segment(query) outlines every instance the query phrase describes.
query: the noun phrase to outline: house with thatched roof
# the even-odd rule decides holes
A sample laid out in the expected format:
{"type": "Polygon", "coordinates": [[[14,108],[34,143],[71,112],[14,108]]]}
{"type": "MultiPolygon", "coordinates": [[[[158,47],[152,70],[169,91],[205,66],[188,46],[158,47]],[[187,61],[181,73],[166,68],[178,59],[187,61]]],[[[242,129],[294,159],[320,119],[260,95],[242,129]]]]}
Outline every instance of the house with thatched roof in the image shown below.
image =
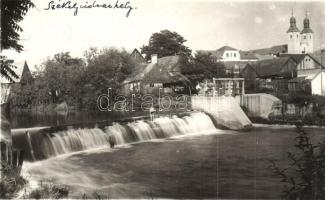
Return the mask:
{"type": "Polygon", "coordinates": [[[137,48],[135,48],[130,55],[132,59],[134,59],[135,62],[140,63],[147,63],[146,59],[145,58],[139,51],[137,48]]]}
{"type": "Polygon", "coordinates": [[[184,76],[181,72],[182,61],[182,57],[177,55],[160,58],[156,54],[152,56],[151,63],[137,63],[134,69],[132,74],[125,79],[123,83],[123,93],[126,94],[134,93],[151,94],[158,94],[159,90],[164,93],[179,93],[186,92],[191,85],[191,83],[188,78],[184,76]]]}

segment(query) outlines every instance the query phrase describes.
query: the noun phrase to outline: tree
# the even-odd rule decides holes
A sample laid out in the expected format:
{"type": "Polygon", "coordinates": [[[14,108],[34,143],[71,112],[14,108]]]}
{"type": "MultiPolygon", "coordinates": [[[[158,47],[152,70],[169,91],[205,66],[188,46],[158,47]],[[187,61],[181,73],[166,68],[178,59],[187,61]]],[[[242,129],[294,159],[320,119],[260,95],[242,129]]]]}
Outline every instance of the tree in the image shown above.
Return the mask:
{"type": "Polygon", "coordinates": [[[127,76],[127,75],[131,74],[133,67],[134,69],[135,64],[129,54],[124,50],[120,50],[113,48],[106,48],[99,50],[95,48],[92,48],[85,52],[86,62],[87,60],[87,67],[83,79],[86,84],[83,87],[82,91],[83,101],[83,105],[89,108],[95,108],[98,95],[107,94],[108,88],[113,88],[113,94],[118,94],[121,88],[123,82],[127,76]]]}
{"type": "Polygon", "coordinates": [[[181,68],[182,73],[186,76],[191,80],[193,84],[196,84],[204,79],[209,78],[225,77],[225,67],[222,63],[218,63],[214,62],[211,53],[207,53],[197,52],[194,57],[188,60],[187,64],[183,64],[181,68]]]}
{"type": "MultiPolygon", "coordinates": [[[[27,14],[27,10],[35,6],[30,0],[2,0],[0,3],[1,10],[0,12],[1,24],[0,22],[1,28],[0,50],[12,48],[19,52],[23,50],[23,46],[17,42],[19,42],[20,38],[19,32],[22,32],[23,30],[18,24],[23,18],[27,14]]],[[[17,67],[13,65],[13,60],[10,60],[3,56],[0,56],[1,76],[7,79],[11,82],[14,82],[14,78],[17,78],[17,74],[12,70],[17,67]]]]}
{"type": "Polygon", "coordinates": [[[13,64],[14,61],[6,58],[5,56],[0,55],[0,60],[1,72],[1,76],[5,78],[11,82],[14,82],[14,79],[18,78],[18,75],[14,72],[13,68],[14,69],[18,68],[14,65],[13,64]]]}
{"type": "Polygon", "coordinates": [[[1,50],[4,49],[8,49],[12,48],[19,52],[23,50],[23,46],[19,43],[20,37],[19,32],[22,32],[23,30],[18,24],[24,17],[27,13],[27,12],[30,8],[34,7],[34,4],[30,1],[32,0],[2,0],[1,3],[1,50]]]}
{"type": "Polygon", "coordinates": [[[220,63],[215,62],[213,57],[211,53],[207,53],[197,52],[195,55],[194,60],[196,67],[196,68],[200,68],[203,69],[203,73],[205,74],[206,78],[210,78],[215,77],[213,78],[221,77],[225,77],[226,73],[226,72],[224,64],[220,62],[220,63]]]}
{"type": "Polygon", "coordinates": [[[145,59],[150,60],[152,54],[158,54],[159,59],[161,57],[176,55],[183,55],[187,57],[191,57],[191,50],[187,46],[183,45],[186,41],[183,37],[176,32],[172,32],[168,30],[163,30],[158,33],[153,33],[150,38],[149,43],[147,46],[143,46],[141,49],[141,53],[147,54],[146,55],[145,59]]]}
{"type": "Polygon", "coordinates": [[[48,59],[43,65],[44,70],[42,80],[43,78],[43,87],[46,87],[45,91],[50,92],[52,96],[52,101],[67,101],[70,105],[77,103],[79,98],[81,98],[79,95],[82,85],[82,77],[84,73],[85,69],[85,64],[83,60],[79,58],[74,58],[70,56],[69,52],[65,52],[63,53],[59,53],[54,55],[53,59],[48,59]]]}

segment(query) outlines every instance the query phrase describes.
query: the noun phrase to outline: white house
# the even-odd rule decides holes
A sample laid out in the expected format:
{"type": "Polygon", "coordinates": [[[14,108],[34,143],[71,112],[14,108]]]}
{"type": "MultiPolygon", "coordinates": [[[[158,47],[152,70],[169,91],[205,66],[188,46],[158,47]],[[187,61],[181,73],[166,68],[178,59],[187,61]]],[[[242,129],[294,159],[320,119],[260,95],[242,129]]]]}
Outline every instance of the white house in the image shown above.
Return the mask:
{"type": "Polygon", "coordinates": [[[311,89],[311,93],[314,95],[321,95],[325,96],[325,72],[323,71],[320,72],[313,76],[307,76],[306,79],[310,81],[311,89]]]}
{"type": "Polygon", "coordinates": [[[220,57],[219,61],[240,61],[240,54],[238,50],[234,48],[228,46],[224,46],[220,48],[215,52],[218,54],[219,54],[219,59],[220,57]]]}
{"type": "Polygon", "coordinates": [[[229,46],[224,46],[216,50],[199,50],[198,52],[205,54],[211,54],[211,58],[213,62],[223,63],[224,66],[226,71],[226,74],[229,74],[235,77],[238,77],[240,72],[246,65],[248,63],[257,61],[258,59],[253,52],[246,51],[242,51],[229,46]]]}
{"type": "Polygon", "coordinates": [[[320,95],[325,96],[325,71],[323,70],[324,71],[320,71],[317,73],[305,74],[305,76],[300,76],[293,79],[289,80],[288,85],[289,91],[294,92],[304,92],[307,94],[316,95],[320,95]]]}

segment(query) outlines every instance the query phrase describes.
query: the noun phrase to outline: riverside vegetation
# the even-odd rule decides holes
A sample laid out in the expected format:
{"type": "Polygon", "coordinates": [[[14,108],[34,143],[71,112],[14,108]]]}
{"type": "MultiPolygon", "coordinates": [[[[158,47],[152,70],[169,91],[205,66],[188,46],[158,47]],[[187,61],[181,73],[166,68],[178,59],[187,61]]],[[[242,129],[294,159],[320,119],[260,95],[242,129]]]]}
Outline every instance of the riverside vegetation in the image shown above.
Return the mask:
{"type": "Polygon", "coordinates": [[[271,160],[271,168],[274,172],[281,180],[283,184],[283,198],[289,200],[308,200],[313,199],[318,200],[325,199],[325,141],[314,144],[310,135],[304,131],[302,124],[297,124],[297,134],[295,144],[295,153],[289,152],[287,153],[287,157],[288,165],[284,167],[278,167],[275,161],[271,160]]]}

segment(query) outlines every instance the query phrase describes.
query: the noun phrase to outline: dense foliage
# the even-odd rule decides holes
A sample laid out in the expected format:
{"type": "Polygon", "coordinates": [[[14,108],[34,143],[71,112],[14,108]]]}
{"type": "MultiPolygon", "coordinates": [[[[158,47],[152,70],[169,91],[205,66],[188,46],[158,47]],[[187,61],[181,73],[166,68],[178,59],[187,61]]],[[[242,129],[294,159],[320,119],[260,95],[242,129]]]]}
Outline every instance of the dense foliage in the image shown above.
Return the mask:
{"type": "Polygon", "coordinates": [[[8,59],[4,56],[0,55],[0,62],[1,72],[1,76],[10,81],[10,82],[14,82],[14,79],[18,78],[18,77],[14,70],[12,70],[17,68],[13,63],[14,61],[10,59],[8,59]]]}
{"type": "Polygon", "coordinates": [[[97,97],[102,94],[106,94],[109,87],[116,93],[120,88],[123,81],[132,71],[134,64],[129,54],[125,51],[112,48],[99,50],[92,48],[85,52],[85,59],[71,57],[68,52],[57,54],[47,60],[42,64],[40,69],[34,75],[34,79],[33,84],[21,84],[13,87],[11,94],[12,106],[18,108],[28,108],[53,104],[54,105],[65,101],[71,108],[92,109],[96,109],[97,97]]]}
{"type": "Polygon", "coordinates": [[[19,33],[23,31],[23,30],[18,24],[19,22],[23,20],[24,17],[27,13],[30,8],[34,7],[34,5],[31,0],[2,0],[1,3],[1,48],[4,49],[10,49],[10,48],[14,49],[19,52],[23,50],[23,46],[19,43],[20,37],[19,33]]]}
{"type": "Polygon", "coordinates": [[[213,62],[213,59],[211,53],[207,53],[197,52],[194,56],[189,59],[184,59],[181,68],[182,73],[186,76],[191,80],[193,84],[200,82],[204,79],[221,77],[225,77],[226,76],[224,63],[221,63],[213,62]]]}
{"type": "MultiPolygon", "coordinates": [[[[19,33],[23,31],[23,30],[18,24],[23,18],[27,13],[30,8],[34,7],[34,4],[29,0],[1,0],[0,2],[1,10],[0,14],[1,14],[0,18],[1,22],[0,23],[1,27],[0,52],[4,49],[14,49],[19,52],[23,50],[23,46],[19,43],[20,37],[19,33]]],[[[13,60],[8,59],[4,56],[0,56],[1,76],[7,79],[11,82],[14,82],[14,78],[18,78],[16,74],[13,69],[17,68],[13,64],[13,60]]]]}
{"type": "Polygon", "coordinates": [[[161,57],[176,55],[183,55],[187,57],[191,57],[191,49],[184,45],[186,41],[183,36],[180,35],[176,32],[172,32],[168,30],[162,30],[161,32],[155,33],[152,34],[149,41],[149,44],[142,47],[141,49],[141,53],[147,54],[146,55],[145,59],[150,60],[152,54],[158,54],[159,59],[161,57]]]}
{"type": "Polygon", "coordinates": [[[81,95],[83,99],[82,103],[83,107],[94,108],[96,101],[97,97],[102,94],[107,94],[108,88],[112,88],[113,95],[119,92],[121,88],[123,80],[131,73],[134,68],[135,64],[129,54],[124,50],[120,50],[113,48],[107,49],[105,48],[100,50],[93,48],[85,52],[85,55],[87,63],[88,64],[83,78],[84,83],[82,93],[81,95]]]}
{"type": "Polygon", "coordinates": [[[21,175],[20,177],[20,169],[18,168],[14,168],[13,166],[2,160],[1,163],[1,170],[0,189],[0,199],[7,199],[16,197],[14,195],[24,187],[27,182],[21,175]]]}

